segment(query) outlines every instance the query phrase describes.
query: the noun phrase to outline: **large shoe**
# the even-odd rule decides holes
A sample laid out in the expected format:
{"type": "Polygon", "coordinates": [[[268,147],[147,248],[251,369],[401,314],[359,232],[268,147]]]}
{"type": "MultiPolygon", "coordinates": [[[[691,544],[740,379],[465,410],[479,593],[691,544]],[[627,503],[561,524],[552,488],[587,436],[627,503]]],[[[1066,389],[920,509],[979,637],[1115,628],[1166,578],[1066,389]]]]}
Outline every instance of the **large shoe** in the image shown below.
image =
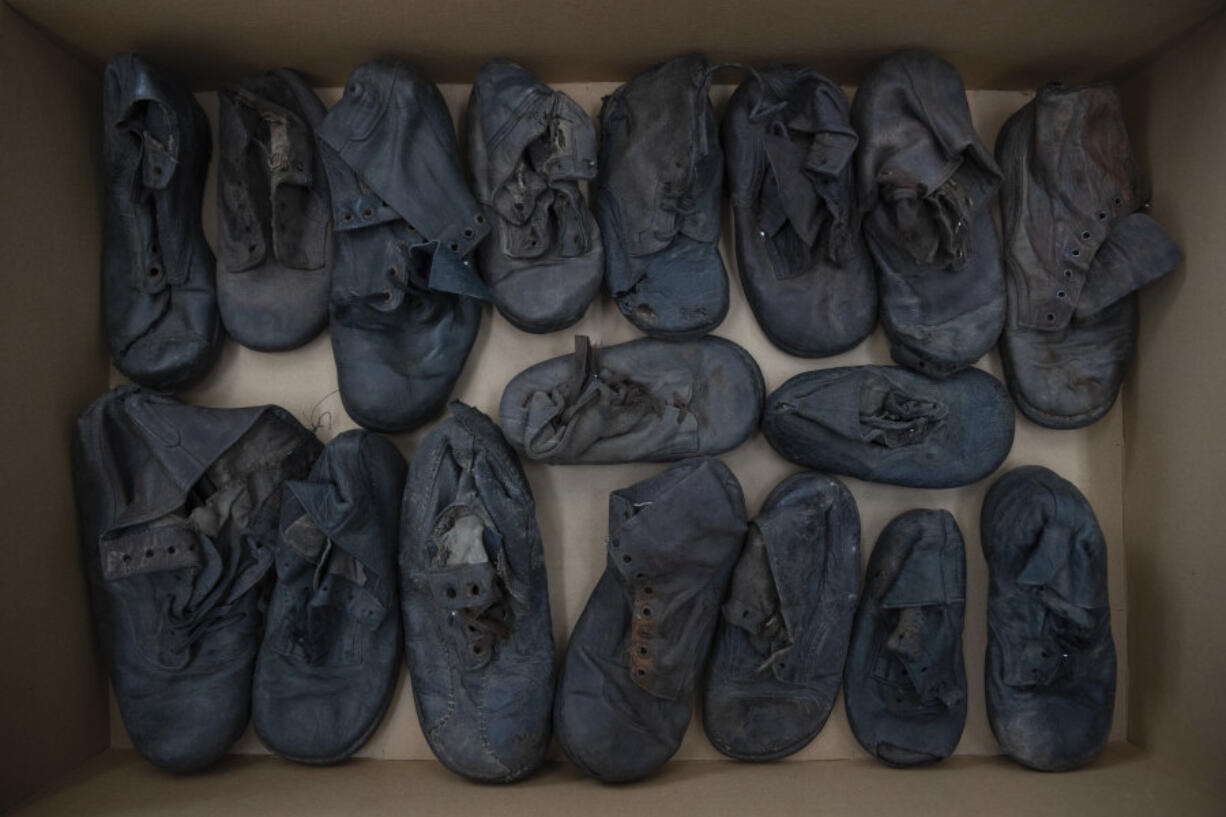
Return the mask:
{"type": "Polygon", "coordinates": [[[400,504],[407,466],[393,444],[373,433],[356,430],[342,433],[329,442],[305,480],[286,482],[277,545],[274,585],[253,684],[253,725],[263,744],[281,756],[304,763],[320,764],[340,762],[358,750],[377,728],[389,704],[400,674],[401,634],[397,570],[400,504]]]}
{"type": "Polygon", "coordinates": [[[103,86],[103,138],[105,194],[102,267],[102,303],[108,343],[116,369],[139,384],[163,390],[177,389],[203,377],[214,362],[225,338],[217,310],[215,258],[204,236],[201,219],[202,197],[212,144],[206,115],[191,93],[165,71],[135,54],[116,54],[107,65],[103,86]]]}
{"type": "Polygon", "coordinates": [[[275,552],[283,481],[304,478],[322,448],[314,436],[281,408],[204,409],[183,405],[169,396],[125,386],[100,397],[77,421],[73,468],[85,568],[95,627],[124,723],[134,747],[153,764],[176,773],[202,769],[220,758],[247,727],[253,672],[262,631],[263,597],[275,552]]]}
{"type": "Polygon", "coordinates": [[[468,104],[468,155],[475,193],[489,223],[492,234],[477,247],[481,273],[491,290],[496,308],[510,323],[525,331],[541,333],[560,330],[578,321],[599,291],[604,274],[604,253],[600,232],[578,185],[597,176],[595,128],[585,111],[568,95],[551,89],[522,67],[508,60],[492,60],[480,68],[468,104]]]}
{"type": "Polygon", "coordinates": [[[832,709],[841,682],[859,586],[860,554],[860,521],[854,498],[841,482],[827,475],[803,472],[784,479],[768,496],[760,514],[750,523],[745,547],[733,572],[708,671],[703,704],[703,724],[709,740],[721,752],[739,760],[766,761],[784,757],[802,749],[821,731],[832,709]]]}
{"type": "Polygon", "coordinates": [[[1111,631],[1107,583],[1107,552],[1104,538],[1089,502],[1073,485],[1047,469],[1031,465],[1007,472],[988,491],[981,515],[981,542],[989,570],[988,637],[985,671],[987,710],[991,727],[1001,748],[1019,763],[1045,772],[1074,769],[1091,761],[1102,751],[1110,732],[1115,697],[1116,657],[1111,631]]]}
{"type": "Polygon", "coordinates": [[[466,186],[450,115],[439,89],[401,62],[378,61],[359,66],[351,75],[342,98],[320,123],[319,136],[330,186],[337,253],[331,296],[331,333],[341,399],[347,413],[360,425],[375,431],[396,432],[414,429],[441,412],[462,370],[476,336],[488,290],[473,268],[473,250],[489,231],[486,218],[466,186]]]}
{"type": "Polygon", "coordinates": [[[446,767],[469,779],[485,782],[512,782],[526,777],[541,765],[550,742],[554,683],[554,654],[545,563],[532,493],[515,453],[489,418],[469,406],[453,401],[450,417],[426,435],[413,458],[403,501],[400,568],[405,637],[412,688],[421,727],[433,752],[446,767]]]}
{"type": "Polygon", "coordinates": [[[715,336],[676,342],[644,338],[601,349],[593,349],[585,336],[576,336],[576,353],[535,364],[512,379],[503,391],[499,411],[501,425],[511,443],[528,458],[553,464],[603,464],[650,461],[672,461],[691,456],[721,454],[741,444],[758,425],[764,390],[762,375],[752,357],[737,344],[715,336]]]}
{"type": "Polygon", "coordinates": [[[961,79],[954,66],[928,53],[909,50],[879,62],[856,91],[851,119],[860,137],[857,166],[860,205],[864,213],[864,234],[878,271],[881,322],[891,342],[894,361],[933,377],[943,377],[973,364],[996,344],[1005,320],[1006,299],[999,244],[990,206],[1001,180],[1001,171],[974,129],[961,79]]]}
{"type": "Polygon", "coordinates": [[[921,488],[945,488],[971,484],[991,474],[1004,461],[1012,446],[1015,422],[1013,407],[1005,388],[997,379],[980,369],[969,369],[938,381],[896,366],[855,366],[824,369],[793,376],[768,397],[762,423],[763,434],[780,455],[806,467],[871,481],[921,488]]]}
{"type": "Polygon", "coordinates": [[[1034,99],[1007,120],[997,141],[997,156],[1005,175],[1001,198],[1008,290],[1008,319],[1000,346],[1007,382],[1018,408],[1032,421],[1051,428],[1078,428],[1099,420],[1113,405],[1134,351],[1138,329],[1136,289],[1176,268],[1180,253],[1160,225],[1139,211],[1145,204],[1138,167],[1133,157],[1116,90],[1109,83],[1076,88],[1056,84],[1041,88],[1034,99]]]}
{"type": "Polygon", "coordinates": [[[770,68],[744,81],[732,96],[721,124],[730,198],[733,208],[738,267],[747,300],[766,336],[779,348],[793,355],[818,357],[836,354],[857,345],[876,326],[877,294],[872,263],[861,234],[852,158],[859,139],[850,125],[847,100],[841,88],[811,69],[792,66],[770,68]]]}
{"type": "Polygon", "coordinates": [[[219,315],[229,335],[244,346],[261,351],[283,351],[301,346],[316,336],[327,324],[333,248],[330,199],[326,174],[314,133],[326,110],[309,86],[294,72],[285,68],[222,86],[219,92],[218,214],[220,270],[217,279],[219,315]]]}
{"type": "Polygon", "coordinates": [[[897,516],[882,532],[870,558],[846,664],[844,695],[850,727],[863,748],[889,766],[912,766],[932,763],[950,756],[959,742],[966,720],[966,679],[962,645],[965,598],[965,556],[963,539],[953,516],[947,511],[916,509],[897,516]]]}
{"type": "Polygon", "coordinates": [[[554,722],[559,743],[573,763],[592,776],[611,783],[636,780],[655,772],[677,751],[692,715],[694,690],[707,659],[728,582],[747,532],[742,490],[730,470],[717,460],[697,457],[678,464],[663,473],[610,495],[607,565],[571,635],[557,694],[554,722]]]}
{"type": "Polygon", "coordinates": [[[600,112],[601,137],[596,209],[605,246],[607,287],[622,313],[645,334],[665,338],[695,337],[709,332],[723,321],[729,306],[729,282],[718,250],[723,162],[718,131],[708,96],[713,70],[702,54],[689,54],[645,70],[605,99],[600,112]]]}

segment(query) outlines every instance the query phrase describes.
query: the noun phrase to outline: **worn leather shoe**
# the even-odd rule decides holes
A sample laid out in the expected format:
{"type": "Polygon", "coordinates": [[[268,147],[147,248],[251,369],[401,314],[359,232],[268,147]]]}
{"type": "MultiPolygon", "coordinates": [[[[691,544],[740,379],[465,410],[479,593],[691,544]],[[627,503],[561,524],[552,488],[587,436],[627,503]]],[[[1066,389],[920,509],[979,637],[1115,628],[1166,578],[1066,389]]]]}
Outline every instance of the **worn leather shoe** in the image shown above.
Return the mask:
{"type": "Polygon", "coordinates": [[[403,502],[400,567],[406,647],[414,697],[421,726],[432,751],[447,768],[469,779],[485,782],[512,782],[528,776],[541,765],[550,741],[554,683],[554,654],[545,563],[532,492],[515,454],[489,417],[466,405],[453,401],[450,417],[427,435],[413,457],[403,502]]]}
{"type": "Polygon", "coordinates": [[[1029,466],[1012,470],[1000,478],[987,493],[981,515],[981,542],[989,570],[988,639],[985,667],[987,706],[990,725],[1002,749],[1022,765],[1044,771],[1064,771],[1087,764],[1102,751],[1111,730],[1116,680],[1116,655],[1111,632],[1107,582],[1107,546],[1091,506],[1077,488],[1045,467],[1029,466]]]}
{"type": "Polygon", "coordinates": [[[489,224],[491,235],[477,247],[481,274],[490,287],[496,308],[510,323],[525,331],[542,333],[560,330],[577,322],[598,293],[604,274],[604,253],[600,232],[578,185],[596,177],[596,130],[586,112],[568,95],[551,89],[522,67],[507,60],[491,60],[480,69],[469,100],[467,116],[468,154],[474,191],[489,224]]]}
{"type": "Polygon", "coordinates": [[[210,129],[204,112],[189,91],[165,70],[132,53],[115,55],[107,65],[103,83],[103,148],[105,188],[102,266],[102,304],[108,344],[116,369],[137,383],[162,390],[177,389],[203,377],[215,361],[224,339],[217,308],[215,258],[204,236],[201,219],[202,196],[211,149],[210,129]]]}
{"type": "Polygon", "coordinates": [[[1008,385],[1020,411],[1034,422],[1052,428],[1078,428],[1099,420],[1113,405],[1134,351],[1139,327],[1136,289],[1176,268],[1180,253],[1161,226],[1138,210],[1146,206],[1139,169],[1133,157],[1116,90],[1108,83],[1075,88],[1054,83],[1039,90],[1035,98],[1006,121],[997,143],[997,155],[1005,174],[1001,200],[1009,299],[1008,319],[1000,346],[1008,385]]]}
{"type": "Polygon", "coordinates": [[[744,81],[733,94],[721,124],[730,198],[733,206],[737,260],[746,297],[764,333],[780,349],[798,356],[821,357],[846,351],[864,339],[876,325],[877,297],[873,266],[862,237],[852,158],[859,139],[850,125],[847,98],[838,86],[808,67],[784,66],[769,68],[744,81]]]}
{"type": "Polygon", "coordinates": [[[864,214],[864,235],[877,266],[881,321],[890,341],[894,361],[933,377],[943,377],[973,364],[997,343],[1005,319],[1006,297],[999,242],[989,205],[1001,181],[1001,171],[973,127],[962,81],[953,65],[925,52],[908,50],[879,61],[859,87],[852,106],[852,121],[860,137],[857,166],[860,205],[864,214]]]}
{"type": "Polygon", "coordinates": [[[993,472],[1004,460],[1012,447],[1015,419],[1007,391],[997,379],[980,369],[969,369],[938,381],[896,366],[852,366],[805,372],[790,379],[768,397],[761,427],[767,439],[781,456],[807,467],[876,482],[923,488],[945,488],[971,484],[993,472]]]}
{"type": "Polygon", "coordinates": [[[488,290],[473,268],[473,251],[490,229],[465,183],[451,117],[439,89],[408,66],[396,61],[376,61],[359,66],[351,75],[342,98],[320,123],[319,136],[330,186],[337,253],[331,295],[331,334],[342,402],[349,416],[368,429],[386,432],[410,431],[441,412],[472,348],[481,319],[481,299],[489,299],[488,290]]]}
{"type": "Polygon", "coordinates": [[[183,405],[168,395],[122,386],[97,399],[77,420],[73,467],[83,559],[95,628],[125,726],[135,749],[153,764],[176,773],[199,770],[217,761],[243,732],[249,718],[253,670],[260,641],[266,578],[273,563],[284,480],[304,478],[321,449],[315,437],[279,406],[210,410],[183,405]]]}
{"type": "Polygon", "coordinates": [[[864,588],[855,620],[844,680],[845,703],[851,729],[864,749],[890,766],[915,766],[943,760],[954,752],[966,722],[966,681],[962,644],[965,597],[965,558],[963,538],[952,515],[948,511],[917,509],[900,514],[884,528],[869,559],[864,588]]]}
{"type": "Polygon", "coordinates": [[[576,336],[576,353],[536,364],[513,378],[503,392],[499,410],[501,426],[512,444],[528,458],[553,464],[603,464],[648,461],[671,461],[690,456],[723,453],[741,444],[758,425],[764,390],[762,375],[752,357],[736,343],[714,336],[688,341],[664,341],[644,338],[601,349],[592,349],[586,336],[576,336]]]}
{"type": "Polygon", "coordinates": [[[398,549],[400,500],[408,466],[393,444],[376,434],[354,429],[331,439],[305,480],[285,483],[275,563],[275,579],[263,640],[257,660],[253,688],[253,725],[262,742],[278,755],[304,763],[323,764],[342,761],[359,749],[377,728],[390,702],[400,672],[401,633],[396,564],[398,549]]]}
{"type": "Polygon", "coordinates": [[[326,112],[322,103],[301,77],[287,68],[223,85],[219,91],[219,120],[218,213],[220,268],[217,281],[219,311],[227,332],[242,345],[261,351],[280,351],[297,348],[315,337],[327,324],[333,250],[330,197],[322,157],[316,145],[316,129],[326,112]]]}
{"type": "Polygon", "coordinates": [[[728,582],[747,530],[742,490],[732,472],[717,459],[695,458],[680,463],[661,474],[610,494],[607,566],[572,632],[559,684],[553,724],[560,744],[571,761],[585,772],[609,783],[638,780],[658,770],[678,749],[691,717],[694,690],[708,655],[728,582]]]}
{"type": "Polygon", "coordinates": [[[703,723],[708,738],[720,752],[739,760],[766,761],[784,757],[802,749],[821,731],[832,709],[841,682],[859,584],[860,520],[854,498],[836,478],[804,471],[784,480],[769,494],[760,513],[749,525],[746,543],[733,573],[717,632],[704,692],[703,723]]]}

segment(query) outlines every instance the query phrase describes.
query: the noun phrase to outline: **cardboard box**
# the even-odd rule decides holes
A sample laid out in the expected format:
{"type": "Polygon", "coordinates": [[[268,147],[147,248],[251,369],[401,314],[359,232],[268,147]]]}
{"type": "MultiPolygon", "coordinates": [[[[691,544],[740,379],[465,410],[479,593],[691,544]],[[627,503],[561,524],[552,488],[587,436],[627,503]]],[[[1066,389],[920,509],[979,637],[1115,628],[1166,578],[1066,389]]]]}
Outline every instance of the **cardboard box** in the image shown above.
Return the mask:
{"type": "MultiPolygon", "coordinates": [[[[677,0],[673,3],[457,0],[448,4],[363,0],[213,2],[10,0],[0,7],[0,79],[5,125],[0,140],[1,377],[7,386],[0,410],[5,436],[0,557],[0,810],[21,803],[21,813],[443,814],[486,809],[509,815],[677,810],[706,815],[806,811],[840,814],[1226,814],[1226,761],[1217,741],[1226,730],[1226,600],[1215,584],[1226,571],[1226,541],[1212,525],[1226,471],[1220,400],[1226,397],[1226,277],[1218,272],[1225,250],[1226,18],[1207,0],[1034,3],[868,0],[855,4],[677,0]],[[94,647],[78,553],[68,459],[69,434],[74,416],[118,378],[108,366],[98,307],[101,183],[99,120],[101,66],[115,50],[136,50],[183,73],[215,121],[217,83],[284,64],[300,69],[332,104],[351,67],[380,55],[407,57],[437,80],[459,118],[476,68],[491,55],[515,58],[570,93],[595,116],[601,97],[642,67],[686,50],[703,49],[715,60],[810,63],[850,89],[874,59],[901,46],[931,47],[961,67],[979,132],[990,146],[1002,122],[1045,80],[1121,82],[1135,147],[1152,181],[1154,214],[1185,253],[1181,269],[1143,290],[1140,354],[1119,402],[1105,420],[1077,432],[1046,431],[1021,418],[1007,468],[1030,462],[1050,466],[1079,485],[1094,505],[1109,543],[1111,608],[1121,670],[1111,747],[1092,767],[1059,776],[1028,772],[998,756],[983,710],[986,572],[978,544],[978,508],[991,480],[949,491],[919,491],[847,480],[862,512],[864,558],[887,520],[909,507],[945,507],[956,515],[967,543],[968,589],[965,641],[971,710],[957,757],[939,767],[901,772],[878,766],[855,745],[840,703],[816,742],[789,761],[759,766],[720,760],[696,724],[664,773],[636,786],[607,787],[582,778],[559,758],[525,783],[506,789],[464,783],[433,762],[420,732],[406,681],[362,759],[329,769],[304,768],[269,757],[231,758],[208,773],[180,779],[153,770],[130,751],[94,647]]],[[[529,467],[545,543],[559,649],[602,570],[608,492],[658,471],[661,466],[529,467]]],[[[208,406],[279,402],[326,438],[353,426],[340,407],[327,334],[294,352],[266,356],[228,343],[213,374],[182,397],[208,406]]],[[[604,295],[572,331],[534,337],[489,312],[455,395],[493,413],[505,381],[530,363],[570,351],[574,332],[606,344],[631,339],[636,333],[604,295]]],[[[850,353],[817,361],[789,357],[766,342],[739,290],[726,214],[723,250],[733,281],[732,311],[715,333],[737,340],[756,356],[770,388],[811,367],[889,361],[881,330],[850,353]]],[[[777,481],[794,470],[757,435],[724,458],[742,482],[751,515],[777,481]]],[[[216,238],[213,181],[205,197],[205,233],[216,238]]],[[[392,438],[409,457],[426,429],[392,438]]],[[[265,754],[250,734],[234,748],[242,755],[265,754]]],[[[731,88],[721,84],[713,92],[718,111],[731,88]]],[[[979,365],[1000,375],[995,352],[979,365]]]]}

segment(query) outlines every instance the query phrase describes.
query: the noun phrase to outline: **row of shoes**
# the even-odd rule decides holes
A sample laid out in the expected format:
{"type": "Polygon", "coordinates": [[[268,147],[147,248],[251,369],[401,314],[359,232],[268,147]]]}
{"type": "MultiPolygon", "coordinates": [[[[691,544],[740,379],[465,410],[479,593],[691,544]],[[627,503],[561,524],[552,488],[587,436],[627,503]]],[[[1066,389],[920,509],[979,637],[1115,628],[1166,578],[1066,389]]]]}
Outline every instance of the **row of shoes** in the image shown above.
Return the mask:
{"type": "MultiPolygon", "coordinates": [[[[463,777],[486,782],[518,781],[541,766],[553,735],[576,766],[602,781],[631,781],[654,773],[677,751],[700,693],[705,731],[715,747],[735,759],[765,761],[795,753],[822,730],[842,683],[851,730],[866,750],[889,765],[915,766],[948,758],[959,741],[968,708],[962,645],[966,561],[962,536],[948,511],[908,510],[884,528],[860,585],[860,519],[853,497],[838,478],[807,470],[781,481],[751,521],[735,475],[720,460],[695,456],[610,495],[606,567],[575,626],[556,677],[545,561],[531,490],[513,449],[490,418],[461,403],[421,442],[408,467],[395,447],[375,433],[349,430],[324,445],[278,406],[219,409],[189,407],[166,395],[127,385],[100,397],[77,421],[74,474],[93,617],[124,722],[135,747],[154,764],[172,771],[198,770],[218,760],[251,722],[264,745],[284,757],[311,764],[338,763],[366,743],[388,708],[405,655],[421,729],[440,762],[463,777]]],[[[1047,469],[1023,466],[997,479],[982,506],[981,536],[990,577],[986,679],[989,722],[1003,750],[1025,766],[1043,770],[1075,769],[1100,753],[1111,727],[1116,669],[1106,582],[1106,547],[1093,511],[1076,488],[1047,469]]]]}
{"type": "Polygon", "coordinates": [[[768,338],[791,355],[826,357],[856,346],[881,321],[899,365],[940,380],[964,371],[999,343],[1010,392],[1021,411],[1042,426],[1073,429],[1096,421],[1113,405],[1137,339],[1136,289],[1176,267],[1179,251],[1144,210],[1146,199],[1113,86],[1047,86],[1005,123],[993,157],[973,128],[962,80],[953,65],[925,52],[902,52],[880,62],[862,82],[851,106],[840,88],[808,67],[737,67],[747,72],[718,128],[707,93],[718,66],[693,53],[646,70],[603,100],[599,152],[594,125],[579,105],[512,62],[496,59],[480,69],[467,106],[467,168],[462,161],[450,115],[438,88],[403,63],[381,60],[357,67],[331,111],[293,71],[279,70],[220,88],[218,199],[219,267],[202,233],[200,205],[210,150],[210,132],[199,103],[164,71],[129,53],[108,64],[103,109],[107,188],[103,291],[108,339],[117,368],[138,384],[174,389],[207,373],[226,333],[248,347],[271,352],[300,346],[330,324],[341,398],[349,416],[368,429],[391,432],[415,429],[441,412],[470,352],[486,300],[526,332],[558,331],[579,320],[604,283],[623,315],[648,336],[690,340],[717,328],[729,308],[729,284],[717,246],[724,179],[732,202],[737,264],[748,301],[768,338]],[[999,189],[1003,249],[990,207],[999,189]],[[592,181],[595,218],[582,195],[592,181]]]}

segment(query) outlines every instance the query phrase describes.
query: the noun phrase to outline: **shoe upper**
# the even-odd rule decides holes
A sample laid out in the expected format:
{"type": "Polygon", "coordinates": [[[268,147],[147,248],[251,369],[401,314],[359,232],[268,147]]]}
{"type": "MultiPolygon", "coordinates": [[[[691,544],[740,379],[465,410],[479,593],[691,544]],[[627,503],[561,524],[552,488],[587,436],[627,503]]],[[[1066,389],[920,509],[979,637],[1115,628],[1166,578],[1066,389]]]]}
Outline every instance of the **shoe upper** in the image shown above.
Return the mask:
{"type": "Polygon", "coordinates": [[[401,634],[397,570],[400,501],[408,466],[393,444],[376,434],[353,429],[330,440],[305,480],[287,482],[281,508],[275,563],[275,578],[253,683],[253,723],[260,738],[274,753],[307,763],[335,763],[353,754],[371,735],[385,713],[400,674],[401,634]]]}
{"type": "Polygon", "coordinates": [[[847,98],[838,86],[808,67],[783,66],[769,68],[745,80],[733,94],[721,123],[730,198],[733,206],[738,265],[745,294],[761,327],[774,344],[791,353],[806,356],[830,356],[853,347],[871,332],[876,323],[877,295],[872,264],[862,237],[852,158],[859,140],[850,123],[847,98]]]}
{"type": "Polygon", "coordinates": [[[488,289],[473,268],[473,249],[490,231],[484,215],[466,186],[450,114],[438,89],[403,63],[377,60],[354,69],[341,100],[324,117],[318,132],[331,192],[337,253],[331,293],[331,333],[342,401],[351,418],[370,430],[393,432],[414,429],[441,411],[462,370],[481,322],[480,300],[489,300],[488,289]]]}
{"type": "Polygon", "coordinates": [[[201,218],[202,197],[212,142],[205,114],[192,95],[170,73],[134,54],[122,53],[109,60],[103,80],[103,154],[105,173],[105,196],[102,265],[102,306],[109,348],[116,367],[130,379],[154,389],[175,389],[201,378],[214,363],[224,338],[217,310],[214,256],[204,236],[201,218]]]}
{"type": "Polygon", "coordinates": [[[219,114],[218,215],[220,270],[217,280],[219,311],[227,332],[244,346],[263,351],[280,351],[295,348],[315,337],[327,323],[333,249],[330,196],[322,157],[316,145],[315,130],[325,114],[325,107],[304,80],[291,70],[282,69],[223,85],[218,92],[219,114]]]}
{"type": "Polygon", "coordinates": [[[513,324],[528,331],[549,332],[564,328],[579,320],[599,290],[604,274],[604,254],[600,233],[579,185],[596,177],[596,130],[586,112],[568,95],[551,89],[522,67],[507,60],[490,60],[479,70],[468,104],[468,156],[475,194],[490,226],[491,236],[477,247],[481,274],[490,287],[496,307],[513,324]]]}
{"type": "Polygon", "coordinates": [[[716,459],[696,458],[679,463],[661,474],[610,494],[608,563],[571,635],[558,690],[553,721],[560,745],[574,763],[589,774],[606,781],[631,781],[656,772],[677,750],[691,717],[693,692],[705,665],[729,579],[747,531],[742,490],[730,470],[716,459]]]}
{"type": "Polygon", "coordinates": [[[707,333],[723,320],[729,305],[728,280],[717,246],[720,230],[720,193],[724,166],[718,131],[708,95],[713,70],[702,54],[689,54],[643,71],[604,100],[600,113],[601,136],[596,211],[605,248],[607,287],[622,313],[640,330],[655,337],[691,337],[707,333]]]}
{"type": "Polygon", "coordinates": [[[402,508],[400,574],[406,648],[413,693],[421,726],[431,749],[446,767],[468,778],[486,782],[510,782],[528,776],[542,763],[550,741],[554,680],[554,654],[545,563],[531,489],[516,456],[492,421],[475,409],[453,401],[450,417],[426,435],[413,457],[402,508]]]}
{"type": "Polygon", "coordinates": [[[593,464],[675,460],[694,455],[724,453],[743,442],[758,424],[764,389],[761,373],[751,356],[736,344],[721,338],[705,337],[690,341],[666,341],[644,338],[601,349],[592,348],[586,336],[576,336],[576,353],[536,364],[513,378],[504,390],[499,409],[501,426],[512,444],[528,458],[555,464],[593,464]]]}
{"type": "Polygon", "coordinates": [[[919,509],[899,514],[883,531],[872,552],[852,633],[844,681],[844,695],[850,727],[864,749],[891,766],[912,766],[938,761],[951,755],[959,742],[966,718],[966,679],[962,648],[962,637],[965,601],[965,556],[962,536],[952,515],[948,511],[919,509]]]}
{"type": "Polygon", "coordinates": [[[896,362],[939,378],[970,365],[995,345],[1004,323],[1006,299],[999,244],[989,205],[1001,181],[1001,171],[974,129],[960,75],[952,65],[926,52],[910,51],[893,55],[878,63],[857,90],[850,115],[861,142],[856,156],[859,197],[865,238],[877,267],[881,317],[896,362]]]}
{"type": "Polygon", "coordinates": [[[1090,504],[1075,487],[1046,468],[1029,466],[1012,470],[1000,478],[988,492],[981,516],[981,542],[989,570],[988,637],[985,671],[987,706],[990,725],[1002,749],[1025,766],[1046,771],[1070,770],[1090,762],[1105,746],[1111,727],[1116,681],[1116,656],[1111,631],[1107,581],[1107,552],[1104,538],[1090,504]]]}
{"type": "Polygon", "coordinates": [[[1135,347],[1137,321],[1134,291],[1178,266],[1179,251],[1157,222],[1139,211],[1145,204],[1139,170],[1132,154],[1116,88],[1108,83],[1077,87],[1053,84],[1039,90],[1035,98],[1006,121],[997,144],[997,155],[1004,172],[1001,205],[1010,311],[1001,347],[1010,387],[1021,411],[1041,425],[1059,428],[1081,427],[1098,419],[1112,406],[1135,347]]]}
{"type": "Polygon", "coordinates": [[[274,552],[283,481],[303,477],[320,450],[319,442],[284,410],[274,406],[210,410],[183,405],[169,396],[124,386],[98,399],[77,421],[73,468],[82,541],[82,556],[90,592],[93,619],[123,720],[135,748],[153,764],[172,771],[193,771],[213,763],[242,733],[248,722],[253,668],[262,630],[262,601],[274,552]]]}
{"type": "Polygon", "coordinates": [[[811,468],[873,481],[915,487],[942,488],[971,484],[993,472],[1008,455],[1014,436],[1014,411],[1007,392],[998,380],[982,370],[968,369],[937,381],[896,366],[854,366],[831,368],[799,374],[768,396],[761,429],[774,449],[785,458],[811,468]]]}
{"type": "Polygon", "coordinates": [[[841,680],[858,592],[860,561],[860,520],[853,496],[839,480],[825,475],[803,472],[784,479],[769,495],[760,513],[749,525],[745,546],[733,572],[719,622],[704,691],[703,722],[708,738],[719,751],[740,760],[773,760],[801,750],[822,729],[833,706],[841,680]]]}

